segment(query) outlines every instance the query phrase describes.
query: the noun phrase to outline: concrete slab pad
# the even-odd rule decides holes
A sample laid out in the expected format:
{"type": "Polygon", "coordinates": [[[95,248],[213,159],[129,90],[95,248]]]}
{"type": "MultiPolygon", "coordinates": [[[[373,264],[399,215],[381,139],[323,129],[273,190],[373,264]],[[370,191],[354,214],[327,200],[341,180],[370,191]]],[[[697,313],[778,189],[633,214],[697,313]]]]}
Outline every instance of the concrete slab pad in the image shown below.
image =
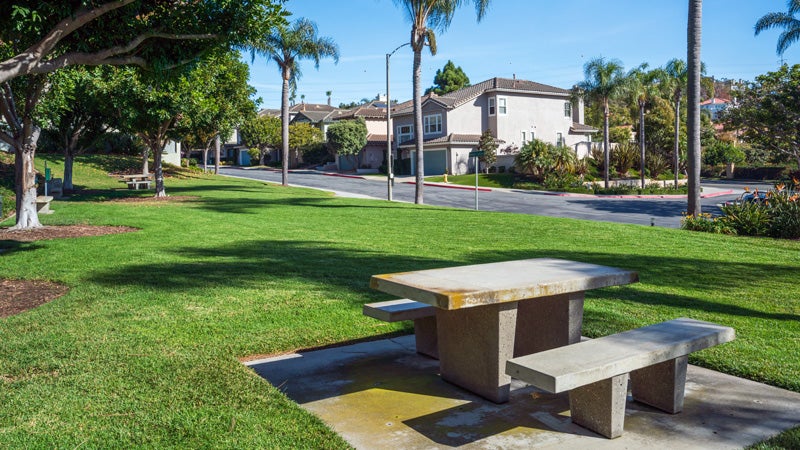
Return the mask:
{"type": "Polygon", "coordinates": [[[398,449],[462,448],[471,449],[556,448],[562,449],[609,448],[731,449],[743,447],[800,424],[800,394],[692,366],[688,368],[684,409],[682,413],[672,415],[633,401],[628,395],[624,433],[620,438],[609,440],[572,423],[569,416],[568,394],[548,394],[513,379],[509,403],[497,405],[442,380],[438,375],[438,361],[415,353],[413,335],[397,338],[287,355],[245,363],[307,410],[321,418],[357,449],[391,448],[398,449]]]}

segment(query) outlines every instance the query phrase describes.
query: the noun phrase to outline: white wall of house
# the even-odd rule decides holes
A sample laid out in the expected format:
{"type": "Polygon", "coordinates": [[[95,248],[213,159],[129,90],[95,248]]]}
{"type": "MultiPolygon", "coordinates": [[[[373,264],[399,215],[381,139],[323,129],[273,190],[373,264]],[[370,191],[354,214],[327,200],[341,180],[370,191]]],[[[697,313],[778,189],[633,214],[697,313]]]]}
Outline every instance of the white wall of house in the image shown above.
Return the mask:
{"type": "Polygon", "coordinates": [[[181,143],[170,140],[165,146],[162,152],[162,163],[165,163],[177,166],[180,166],[181,160],[180,156],[181,148],[181,143]]]}

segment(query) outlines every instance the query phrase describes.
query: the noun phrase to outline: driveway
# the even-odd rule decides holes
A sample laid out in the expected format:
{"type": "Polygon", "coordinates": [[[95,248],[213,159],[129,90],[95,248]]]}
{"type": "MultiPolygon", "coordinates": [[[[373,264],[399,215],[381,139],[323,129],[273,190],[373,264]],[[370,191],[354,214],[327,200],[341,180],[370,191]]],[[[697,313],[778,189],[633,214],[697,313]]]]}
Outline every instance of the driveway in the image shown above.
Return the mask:
{"type": "MultiPolygon", "coordinates": [[[[584,196],[554,195],[550,193],[517,190],[494,189],[487,191],[480,191],[478,195],[479,210],[496,211],[622,223],[678,228],[686,205],[686,198],[619,198],[584,196]]],[[[377,177],[349,177],[315,171],[290,171],[289,180],[291,185],[320,189],[334,192],[339,195],[386,200],[387,194],[386,179],[377,177]]],[[[424,189],[424,200],[426,204],[459,208],[473,209],[475,205],[474,190],[450,186],[426,185],[424,189]]],[[[702,211],[714,214],[720,214],[718,203],[737,198],[745,185],[721,182],[703,183],[704,193],[707,197],[702,199],[702,211]]],[[[235,167],[222,167],[219,172],[224,175],[280,183],[281,172],[269,169],[246,169],[235,167]]],[[[393,201],[414,202],[415,187],[408,178],[396,180],[393,190],[393,201]]]]}

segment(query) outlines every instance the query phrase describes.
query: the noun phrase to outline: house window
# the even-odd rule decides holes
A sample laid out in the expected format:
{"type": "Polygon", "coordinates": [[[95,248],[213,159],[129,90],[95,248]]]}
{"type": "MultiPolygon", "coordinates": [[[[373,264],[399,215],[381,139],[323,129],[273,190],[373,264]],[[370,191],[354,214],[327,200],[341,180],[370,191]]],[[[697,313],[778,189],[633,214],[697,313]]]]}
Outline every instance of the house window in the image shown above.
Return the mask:
{"type": "Polygon", "coordinates": [[[493,116],[496,114],[495,103],[495,99],[496,98],[492,97],[488,99],[488,104],[489,116],[493,116]]]}
{"type": "Polygon", "coordinates": [[[565,102],[564,107],[564,113],[565,117],[572,117],[572,106],[571,102],[565,102]]]}
{"type": "Polygon", "coordinates": [[[507,99],[502,97],[498,97],[497,101],[498,105],[498,114],[503,115],[507,114],[507,107],[506,103],[507,99]]]}
{"type": "Polygon", "coordinates": [[[522,135],[522,139],[521,141],[523,145],[527,142],[527,135],[526,131],[522,131],[521,133],[522,135]]]}
{"type": "Polygon", "coordinates": [[[399,125],[397,128],[397,139],[398,145],[403,143],[414,138],[413,125],[399,125]]]}
{"type": "Polygon", "coordinates": [[[560,132],[557,133],[557,138],[556,143],[558,147],[561,147],[565,145],[563,134],[560,132]]]}
{"type": "Polygon", "coordinates": [[[434,114],[434,115],[423,116],[424,133],[425,135],[441,133],[442,131],[442,118],[441,114],[434,114]]]}

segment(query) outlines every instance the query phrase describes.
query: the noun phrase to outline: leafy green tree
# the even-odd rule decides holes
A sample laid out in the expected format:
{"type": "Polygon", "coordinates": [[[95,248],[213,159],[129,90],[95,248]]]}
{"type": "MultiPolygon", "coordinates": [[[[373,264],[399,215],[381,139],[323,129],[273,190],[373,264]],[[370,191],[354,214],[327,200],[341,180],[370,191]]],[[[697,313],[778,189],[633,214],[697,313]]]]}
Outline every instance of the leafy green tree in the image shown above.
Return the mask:
{"type": "MultiPolygon", "coordinates": [[[[427,45],[432,55],[437,53],[436,37],[435,32],[444,32],[449,26],[456,10],[464,4],[467,0],[395,0],[396,4],[401,5],[412,25],[410,44],[413,52],[413,99],[416,163],[416,181],[415,204],[423,204],[424,176],[423,131],[421,100],[421,57],[423,48],[427,45]]],[[[478,20],[481,20],[488,7],[489,0],[471,0],[476,8],[478,20]]]]}
{"type": "Polygon", "coordinates": [[[15,229],[41,227],[35,207],[36,194],[34,160],[39,129],[33,118],[36,104],[47,81],[46,74],[72,65],[135,65],[161,71],[190,61],[211,49],[241,44],[283,22],[282,3],[276,0],[255,0],[250,2],[208,1],[198,3],[179,0],[132,0],[63,2],[50,0],[16,0],[12,2],[0,2],[0,82],[5,100],[0,110],[7,125],[0,138],[11,145],[15,150],[17,210],[15,229]],[[23,90],[19,96],[13,93],[18,88],[23,90]]]}
{"type": "Polygon", "coordinates": [[[603,146],[604,160],[603,167],[605,188],[609,188],[609,110],[609,104],[611,100],[620,96],[624,93],[627,81],[622,64],[619,60],[607,60],[601,56],[587,62],[584,66],[584,73],[585,79],[577,85],[582,94],[591,101],[603,105],[603,146]]]}
{"type": "Polygon", "coordinates": [[[44,124],[55,136],[64,156],[63,191],[73,191],[73,164],[75,156],[83,152],[104,135],[107,129],[107,118],[111,113],[107,99],[102,94],[102,86],[105,81],[101,68],[88,68],[76,66],[51,74],[49,88],[38,106],[44,124]]]}
{"type": "Polygon", "coordinates": [[[498,146],[497,142],[491,131],[487,129],[482,134],[477,149],[484,152],[484,156],[480,157],[480,161],[484,163],[486,172],[488,173],[488,169],[495,164],[497,160],[496,153],[498,146]]]}
{"type": "Polygon", "coordinates": [[[289,156],[291,159],[290,163],[292,167],[296,167],[300,160],[301,154],[306,149],[313,145],[323,141],[323,133],[319,128],[315,127],[308,123],[304,122],[291,124],[289,128],[289,138],[288,145],[292,151],[289,156]]]}
{"type": "Polygon", "coordinates": [[[747,84],[745,88],[739,92],[737,107],[729,108],[720,116],[727,129],[739,131],[740,138],[749,143],[770,150],[774,156],[781,156],[793,158],[800,169],[800,65],[783,65],[779,70],[757,76],[755,81],[747,84]]]}
{"type": "Polygon", "coordinates": [[[425,90],[426,95],[432,92],[438,95],[442,95],[470,86],[470,80],[459,65],[457,66],[449,59],[442,69],[438,69],[434,77],[434,86],[425,90]]]}
{"type": "Polygon", "coordinates": [[[778,55],[782,55],[791,45],[800,39],[800,20],[796,16],[800,11],[800,0],[787,0],[787,12],[775,12],[766,14],[757,21],[755,25],[755,35],[759,35],[763,31],[775,28],[783,30],[778,39],[776,51],[778,55]]]}
{"type": "Polygon", "coordinates": [[[348,120],[338,121],[330,125],[327,130],[327,135],[328,147],[332,152],[350,159],[354,167],[359,167],[359,163],[358,156],[367,143],[367,128],[364,119],[360,118],[355,120],[348,120]]]}
{"type": "MultiPolygon", "coordinates": [[[[192,145],[186,145],[187,152],[192,148],[202,148],[204,155],[204,169],[207,159],[207,155],[217,136],[230,136],[235,127],[247,119],[255,116],[259,99],[254,102],[251,97],[257,92],[254,88],[248,85],[249,75],[249,66],[240,60],[239,52],[225,49],[208,56],[187,75],[192,90],[184,114],[190,120],[183,120],[178,123],[177,135],[182,136],[181,140],[192,145]]],[[[215,172],[218,173],[219,160],[215,162],[215,172]]]]}
{"type": "Polygon", "coordinates": [[[689,0],[689,7],[687,31],[687,70],[688,74],[687,105],[687,140],[688,144],[687,153],[688,192],[687,199],[687,213],[695,217],[701,215],[701,191],[700,180],[701,158],[701,144],[700,91],[702,73],[701,52],[702,17],[702,0],[689,0]]]}
{"type": "Polygon", "coordinates": [[[259,161],[259,165],[265,165],[265,157],[271,149],[278,148],[281,146],[281,120],[277,117],[254,117],[244,122],[239,128],[244,144],[249,147],[257,150],[257,157],[259,161]]]}
{"type": "Polygon", "coordinates": [[[281,117],[282,123],[282,182],[284,186],[288,185],[289,155],[290,142],[289,119],[289,97],[290,85],[295,86],[301,75],[298,62],[303,59],[314,59],[316,69],[319,67],[320,59],[324,57],[332,57],[338,64],[339,52],[338,47],[331,38],[319,36],[316,24],[308,19],[301,18],[288,27],[282,27],[249,44],[253,55],[258,54],[275,61],[281,73],[282,83],[281,117]]]}

